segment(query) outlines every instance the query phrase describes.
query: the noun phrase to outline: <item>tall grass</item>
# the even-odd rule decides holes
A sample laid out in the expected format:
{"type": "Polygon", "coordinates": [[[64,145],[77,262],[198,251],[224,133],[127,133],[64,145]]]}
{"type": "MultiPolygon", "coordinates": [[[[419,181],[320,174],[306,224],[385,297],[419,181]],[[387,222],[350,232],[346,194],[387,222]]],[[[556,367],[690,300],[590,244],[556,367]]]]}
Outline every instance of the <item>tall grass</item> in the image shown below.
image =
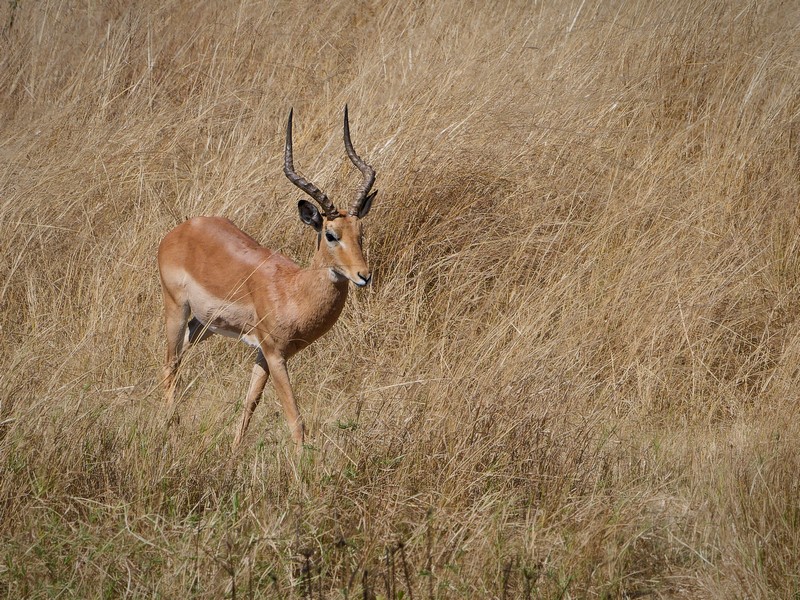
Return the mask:
{"type": "Polygon", "coordinates": [[[790,2],[436,2],[136,2],[42,2],[3,2],[0,15],[0,592],[4,597],[273,597],[277,598],[796,597],[800,591],[800,370],[800,6],[790,2]],[[296,109],[296,165],[336,199],[350,197],[359,180],[342,151],[340,118],[347,101],[358,151],[378,170],[378,196],[367,223],[367,255],[375,276],[371,288],[353,292],[335,330],[291,362],[290,371],[311,444],[299,460],[269,387],[238,457],[228,450],[254,359],[249,349],[218,338],[193,349],[184,362],[180,424],[164,431],[159,376],[164,347],[154,249],[165,232],[190,215],[224,214],[264,243],[306,264],[314,242],[295,214],[297,191],[282,175],[282,131],[290,105],[296,109]]]}

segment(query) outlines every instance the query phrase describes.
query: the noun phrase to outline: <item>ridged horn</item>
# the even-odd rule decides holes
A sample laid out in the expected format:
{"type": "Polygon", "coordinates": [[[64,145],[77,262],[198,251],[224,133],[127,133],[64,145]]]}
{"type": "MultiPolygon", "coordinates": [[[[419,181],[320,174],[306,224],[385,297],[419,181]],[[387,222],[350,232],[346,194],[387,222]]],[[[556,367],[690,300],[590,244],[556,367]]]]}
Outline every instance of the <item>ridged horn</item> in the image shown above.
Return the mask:
{"type": "Polygon", "coordinates": [[[344,142],[346,151],[351,161],[361,172],[364,176],[364,180],[357,192],[357,196],[351,205],[348,211],[350,215],[357,216],[375,181],[376,175],[374,169],[356,154],[351,141],[348,114],[348,108],[345,104],[344,113],[344,142]]]}
{"type": "Polygon", "coordinates": [[[329,220],[334,219],[340,215],[334,205],[324,193],[312,183],[296,173],[293,163],[292,140],[292,129],[293,109],[290,109],[286,133],[285,151],[284,172],[287,177],[292,183],[314,199],[321,207],[329,220]]]}

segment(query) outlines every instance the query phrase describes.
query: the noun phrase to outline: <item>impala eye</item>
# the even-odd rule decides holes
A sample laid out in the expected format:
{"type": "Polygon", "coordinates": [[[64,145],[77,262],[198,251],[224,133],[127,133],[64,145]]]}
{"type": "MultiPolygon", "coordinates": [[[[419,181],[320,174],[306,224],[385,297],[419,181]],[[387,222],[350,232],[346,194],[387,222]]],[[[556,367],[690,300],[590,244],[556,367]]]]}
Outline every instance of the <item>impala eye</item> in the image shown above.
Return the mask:
{"type": "Polygon", "coordinates": [[[338,242],[338,238],[330,231],[326,230],[325,235],[327,241],[331,243],[338,242]]]}

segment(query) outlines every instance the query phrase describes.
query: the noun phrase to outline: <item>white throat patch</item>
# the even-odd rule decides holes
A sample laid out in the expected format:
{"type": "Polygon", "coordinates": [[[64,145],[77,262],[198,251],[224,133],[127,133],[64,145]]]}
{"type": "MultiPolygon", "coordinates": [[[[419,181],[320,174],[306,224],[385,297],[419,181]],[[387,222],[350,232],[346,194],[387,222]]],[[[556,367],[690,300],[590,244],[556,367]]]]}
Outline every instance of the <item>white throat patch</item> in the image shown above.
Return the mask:
{"type": "Polygon", "coordinates": [[[336,283],[348,279],[346,276],[338,272],[332,267],[329,270],[329,277],[332,282],[336,283]]]}

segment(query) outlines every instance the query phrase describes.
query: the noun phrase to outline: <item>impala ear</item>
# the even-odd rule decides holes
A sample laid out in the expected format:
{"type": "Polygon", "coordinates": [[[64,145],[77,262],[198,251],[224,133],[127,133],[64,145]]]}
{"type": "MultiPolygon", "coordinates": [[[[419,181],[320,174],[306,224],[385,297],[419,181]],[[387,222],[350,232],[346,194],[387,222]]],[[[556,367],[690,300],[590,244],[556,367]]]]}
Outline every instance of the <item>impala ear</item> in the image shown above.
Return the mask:
{"type": "Polygon", "coordinates": [[[375,190],[366,197],[359,210],[357,217],[360,219],[365,217],[368,213],[371,207],[372,202],[378,191],[379,190],[375,190]]]}
{"type": "Polygon", "coordinates": [[[322,218],[316,206],[307,200],[301,199],[298,203],[298,209],[300,218],[302,222],[314,228],[315,231],[320,232],[322,228],[322,218]]]}

